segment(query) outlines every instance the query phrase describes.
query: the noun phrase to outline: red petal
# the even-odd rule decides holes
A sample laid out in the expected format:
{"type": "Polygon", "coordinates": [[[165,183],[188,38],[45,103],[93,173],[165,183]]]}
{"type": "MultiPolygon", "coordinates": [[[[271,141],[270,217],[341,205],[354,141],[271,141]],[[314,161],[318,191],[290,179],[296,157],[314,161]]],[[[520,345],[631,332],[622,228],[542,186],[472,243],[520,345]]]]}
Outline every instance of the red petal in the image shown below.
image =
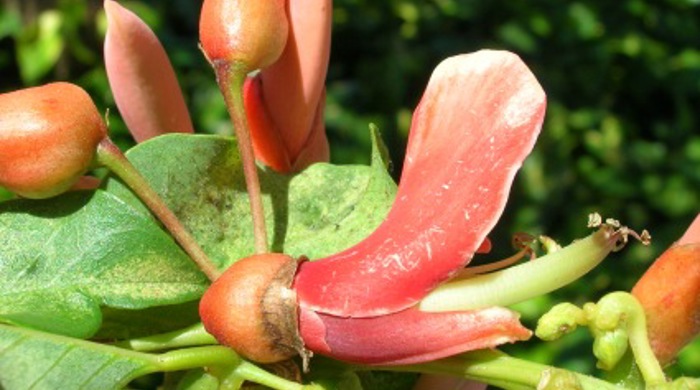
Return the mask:
{"type": "Polygon", "coordinates": [[[262,93],[261,81],[259,75],[252,78],[248,78],[245,83],[244,88],[244,102],[255,155],[257,159],[278,172],[291,172],[291,165],[288,152],[281,137],[280,132],[276,125],[272,122],[263,98],[262,93]]]}
{"type": "Polygon", "coordinates": [[[193,129],[188,110],[171,64],[163,48],[152,30],[136,15],[112,0],[105,0],[104,5],[109,24],[104,47],[105,64],[111,89],[120,112],[129,129],[137,142],[168,132],[177,132],[192,133],[193,129]]]}
{"type": "Polygon", "coordinates": [[[532,148],[542,124],[546,104],[544,92],[528,68],[516,55],[506,52],[482,51],[448,59],[438,66],[414,115],[405,165],[395,202],[385,222],[369,237],[354,247],[326,259],[302,264],[294,285],[301,303],[314,311],[340,316],[369,317],[398,311],[410,307],[468,263],[502,213],[515,174],[532,148]]]}
{"type": "Polygon", "coordinates": [[[414,364],[437,359],[472,350],[490,348],[505,343],[528,339],[532,333],[520,325],[517,314],[507,309],[497,307],[472,311],[430,313],[411,308],[392,314],[371,318],[345,318],[316,313],[302,307],[300,311],[300,332],[306,348],[314,352],[352,363],[384,365],[414,364]]]}
{"type": "MultiPolygon", "coordinates": [[[[290,31],[286,46],[280,58],[272,65],[262,70],[260,77],[262,81],[262,95],[271,120],[275,126],[288,154],[291,165],[296,168],[303,168],[297,160],[305,151],[306,147],[311,143],[313,148],[322,148],[314,154],[314,162],[319,161],[328,156],[328,146],[326,142],[315,142],[314,137],[319,138],[316,117],[323,114],[323,93],[330,52],[330,39],[332,8],[331,0],[290,0],[288,4],[290,23],[290,31]]],[[[321,131],[325,141],[325,129],[321,120],[321,131]]],[[[308,151],[305,157],[308,162],[312,152],[308,151]]],[[[251,129],[252,137],[256,137],[255,131],[251,129]]],[[[262,159],[272,159],[267,156],[262,159]]]]}
{"type": "Polygon", "coordinates": [[[297,172],[302,170],[312,164],[317,162],[330,161],[330,153],[328,140],[326,134],[324,118],[325,100],[325,88],[324,93],[321,95],[314,119],[308,138],[299,155],[297,155],[292,170],[297,172]]]}
{"type": "Polygon", "coordinates": [[[491,251],[492,247],[492,243],[491,243],[490,239],[486,238],[479,246],[476,251],[476,253],[483,254],[487,254],[491,251]]]}

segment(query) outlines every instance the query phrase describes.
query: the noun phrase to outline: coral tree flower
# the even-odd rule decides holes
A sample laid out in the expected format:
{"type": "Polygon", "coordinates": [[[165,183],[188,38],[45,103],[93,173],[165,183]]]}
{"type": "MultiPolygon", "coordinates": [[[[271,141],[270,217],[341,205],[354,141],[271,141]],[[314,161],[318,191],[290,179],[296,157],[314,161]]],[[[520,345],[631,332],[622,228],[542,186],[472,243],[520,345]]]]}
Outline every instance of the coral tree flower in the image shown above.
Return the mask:
{"type": "Polygon", "coordinates": [[[300,333],[308,349],[349,361],[374,364],[405,364],[434,359],[469,350],[479,349],[529,337],[529,331],[520,326],[516,313],[497,307],[471,311],[435,313],[422,312],[413,306],[437,286],[450,278],[468,263],[502,213],[514,175],[533,146],[542,124],[546,103],[545,94],[533,75],[515,54],[498,51],[482,51],[446,59],[435,70],[413,118],[405,162],[395,202],[383,224],[365,240],[341,253],[317,261],[301,263],[294,285],[300,309],[300,333]]]}
{"type": "Polygon", "coordinates": [[[690,226],[683,236],[662,254],[651,266],[633,288],[632,293],[640,302],[645,310],[649,337],[653,351],[661,364],[669,364],[684,346],[694,339],[700,330],[700,214],[690,226]]]}
{"type": "MultiPolygon", "coordinates": [[[[535,77],[515,54],[499,51],[481,51],[447,59],[436,68],[413,118],[406,159],[395,202],[386,219],[368,238],[343,252],[319,260],[302,262],[294,275],[291,290],[296,293],[296,302],[289,312],[278,317],[299,316],[298,331],[303,347],[313,352],[354,363],[382,365],[419,363],[471,350],[487,348],[528,338],[531,333],[519,323],[517,314],[505,308],[493,307],[466,311],[422,312],[416,306],[430,291],[456,274],[469,262],[502,213],[515,174],[533,147],[544,117],[546,97],[535,77]]],[[[244,290],[260,284],[260,275],[250,273],[255,261],[272,276],[288,256],[277,254],[256,256],[238,261],[214,282],[201,301],[200,314],[207,329],[221,342],[241,352],[240,344],[251,338],[239,333],[239,320],[249,326],[248,318],[236,318],[236,313],[243,313],[268,298],[269,287],[260,288],[263,299],[246,299],[244,290]]],[[[250,326],[257,334],[268,332],[270,317],[250,326]]],[[[272,360],[283,357],[285,353],[264,355],[248,354],[251,359],[272,360]]],[[[273,348],[280,344],[278,330],[270,331],[273,348]]],[[[289,342],[290,349],[298,349],[298,342],[289,342]]],[[[287,299],[291,294],[283,291],[279,294],[287,299]]]]}
{"type": "Polygon", "coordinates": [[[256,157],[274,170],[284,173],[298,171],[315,162],[329,160],[329,150],[323,118],[325,100],[325,90],[324,85],[329,62],[332,0],[288,0],[287,7],[290,29],[285,48],[278,60],[247,80],[244,91],[245,104],[256,157]]]}
{"type": "Polygon", "coordinates": [[[121,115],[136,141],[140,142],[163,133],[174,132],[193,133],[193,126],[184,99],[172,66],[164,49],[151,29],[136,15],[112,0],[105,0],[104,6],[108,22],[108,27],[104,45],[105,64],[110,86],[121,115]]]}

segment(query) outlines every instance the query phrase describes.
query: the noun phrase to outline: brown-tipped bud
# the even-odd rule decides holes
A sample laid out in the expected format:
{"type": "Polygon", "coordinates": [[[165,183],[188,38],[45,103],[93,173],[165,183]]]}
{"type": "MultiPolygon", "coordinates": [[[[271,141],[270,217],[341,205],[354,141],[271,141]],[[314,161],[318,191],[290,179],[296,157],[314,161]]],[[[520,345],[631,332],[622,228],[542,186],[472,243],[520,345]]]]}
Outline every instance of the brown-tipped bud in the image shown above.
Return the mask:
{"type": "Polygon", "coordinates": [[[89,95],[81,88],[73,84],[61,82],[16,91],[0,95],[0,185],[24,197],[31,198],[46,198],[62,193],[70,188],[92,164],[98,143],[106,137],[106,127],[103,120],[89,95]]]}
{"type": "Polygon", "coordinates": [[[248,359],[262,363],[271,363],[284,360],[303,352],[303,344],[299,335],[296,296],[290,287],[297,268],[297,261],[289,256],[281,254],[261,254],[239,260],[214,282],[201,299],[199,313],[206,330],[222,344],[230,347],[248,359]]]}
{"type": "Polygon", "coordinates": [[[201,10],[199,30],[201,46],[209,60],[215,65],[220,62],[229,63],[241,62],[245,64],[249,70],[261,69],[275,62],[280,56],[285,46],[289,29],[286,11],[286,0],[205,0],[201,10]]]}

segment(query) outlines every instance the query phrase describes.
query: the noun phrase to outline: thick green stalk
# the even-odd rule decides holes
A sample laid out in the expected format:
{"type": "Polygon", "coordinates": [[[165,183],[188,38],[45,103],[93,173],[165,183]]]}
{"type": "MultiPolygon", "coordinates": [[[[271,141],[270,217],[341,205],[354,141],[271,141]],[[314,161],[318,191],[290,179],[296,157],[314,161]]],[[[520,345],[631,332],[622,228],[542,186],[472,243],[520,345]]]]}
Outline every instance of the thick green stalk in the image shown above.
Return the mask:
{"type": "Polygon", "coordinates": [[[243,360],[232,350],[222,346],[206,346],[204,347],[198,347],[183,349],[179,349],[154,356],[159,371],[168,372],[184,370],[202,367],[219,366],[232,366],[240,364],[243,360]]]}
{"type": "Polygon", "coordinates": [[[273,389],[284,390],[300,390],[313,387],[300,384],[283,378],[268,372],[240,358],[232,349],[221,346],[208,346],[184,349],[179,349],[156,356],[159,371],[167,372],[184,370],[202,367],[209,367],[212,373],[222,381],[220,388],[234,388],[233,383],[240,383],[240,379],[263,385],[273,389]]]}
{"type": "Polygon", "coordinates": [[[265,223],[265,215],[263,206],[260,186],[252,143],[243,98],[243,86],[249,68],[243,63],[233,63],[221,61],[213,63],[216,74],[217,81],[224,98],[234,129],[238,145],[250,203],[255,243],[255,250],[257,254],[267,253],[268,249],[267,234],[265,223]]]}
{"type": "Polygon", "coordinates": [[[236,373],[247,380],[275,389],[281,389],[300,390],[306,388],[312,388],[315,386],[307,386],[294,382],[288,380],[270,373],[253,364],[243,360],[235,369],[236,373]]]}
{"type": "Polygon", "coordinates": [[[615,314],[625,323],[624,327],[629,339],[629,344],[633,352],[635,361],[642,375],[647,386],[652,386],[667,383],[663,370],[650,345],[648,336],[644,309],[636,298],[631,294],[624,292],[613,292],[602,298],[596,305],[598,308],[605,307],[606,312],[601,313],[599,308],[598,316],[603,318],[595,322],[603,321],[612,319],[615,314]]]}
{"type": "Polygon", "coordinates": [[[392,368],[392,370],[400,371],[417,372],[458,376],[507,389],[539,389],[547,375],[560,375],[568,377],[578,382],[583,390],[620,390],[614,385],[602,380],[585,375],[549,366],[514,358],[496,351],[488,351],[484,350],[468,353],[463,355],[422,364],[392,368]]]}
{"type": "Polygon", "coordinates": [[[113,142],[109,138],[105,138],[98,146],[96,158],[98,163],[106,167],[126,183],[129,187],[144,203],[150,210],[163,224],[177,242],[210,280],[215,280],[220,275],[219,271],[180,221],[156,192],[113,142]]]}
{"type": "Polygon", "coordinates": [[[496,306],[508,306],[552,291],[572,282],[588,272],[600,263],[616,246],[622,237],[622,232],[604,224],[593,234],[557,251],[532,261],[498,271],[457,280],[442,285],[426,296],[419,304],[420,311],[441,311],[468,310],[496,306]]]}
{"type": "Polygon", "coordinates": [[[146,352],[196,346],[217,344],[216,339],[206,331],[201,323],[197,324],[184,329],[162,334],[127,340],[114,344],[115,346],[141,352],[146,352]]]}

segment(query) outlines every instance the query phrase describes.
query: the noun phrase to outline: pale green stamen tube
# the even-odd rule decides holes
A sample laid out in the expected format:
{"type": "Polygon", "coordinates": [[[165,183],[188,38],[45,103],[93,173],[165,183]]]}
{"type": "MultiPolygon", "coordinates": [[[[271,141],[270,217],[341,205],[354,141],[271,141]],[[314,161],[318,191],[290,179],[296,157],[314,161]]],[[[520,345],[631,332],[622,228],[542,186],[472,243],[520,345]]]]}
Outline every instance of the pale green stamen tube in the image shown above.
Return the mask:
{"type": "Polygon", "coordinates": [[[608,224],[602,224],[598,231],[559,250],[535,260],[495,272],[446,283],[428,294],[419,304],[419,310],[432,312],[445,311],[470,310],[494,306],[508,306],[555,290],[576,280],[599,264],[611,251],[618,249],[620,242],[626,240],[626,235],[632,233],[625,228],[618,229],[608,224]]]}

